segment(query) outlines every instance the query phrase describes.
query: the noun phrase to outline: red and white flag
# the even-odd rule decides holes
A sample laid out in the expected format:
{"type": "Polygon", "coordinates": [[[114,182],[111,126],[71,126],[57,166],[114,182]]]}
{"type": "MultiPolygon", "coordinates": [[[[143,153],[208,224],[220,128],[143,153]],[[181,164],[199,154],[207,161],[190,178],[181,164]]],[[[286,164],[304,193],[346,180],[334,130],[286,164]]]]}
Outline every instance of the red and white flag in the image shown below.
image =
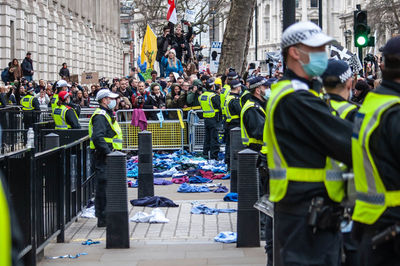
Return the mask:
{"type": "Polygon", "coordinates": [[[177,24],[177,15],[176,11],[175,0],[168,0],[168,7],[167,20],[172,23],[175,24],[177,24]]]}

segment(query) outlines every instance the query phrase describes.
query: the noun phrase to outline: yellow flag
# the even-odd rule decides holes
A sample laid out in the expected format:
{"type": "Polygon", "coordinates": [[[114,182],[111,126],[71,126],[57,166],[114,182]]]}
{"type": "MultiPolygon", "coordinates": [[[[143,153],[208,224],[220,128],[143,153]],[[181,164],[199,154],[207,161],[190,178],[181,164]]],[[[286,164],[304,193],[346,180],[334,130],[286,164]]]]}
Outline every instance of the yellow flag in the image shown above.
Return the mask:
{"type": "Polygon", "coordinates": [[[157,49],[157,38],[153,31],[152,30],[148,24],[147,27],[142,46],[141,55],[141,64],[143,64],[146,60],[147,64],[147,67],[150,68],[154,69],[153,66],[156,59],[157,49]]]}

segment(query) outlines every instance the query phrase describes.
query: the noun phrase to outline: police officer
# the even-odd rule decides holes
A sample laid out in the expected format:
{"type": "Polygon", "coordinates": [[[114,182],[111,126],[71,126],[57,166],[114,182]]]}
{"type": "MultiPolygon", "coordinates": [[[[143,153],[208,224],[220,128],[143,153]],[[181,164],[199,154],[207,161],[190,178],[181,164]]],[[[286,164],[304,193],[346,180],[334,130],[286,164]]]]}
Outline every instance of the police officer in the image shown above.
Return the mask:
{"type": "Polygon", "coordinates": [[[59,80],[56,84],[56,92],[53,96],[49,104],[51,106],[52,112],[53,114],[54,112],[54,110],[58,107],[57,103],[59,99],[58,94],[62,91],[67,91],[69,87],[72,87],[64,80],[59,80]]]}
{"type": "Polygon", "coordinates": [[[225,101],[226,111],[226,141],[225,158],[225,162],[228,166],[229,170],[230,162],[230,130],[236,127],[240,127],[240,111],[241,113],[240,99],[241,83],[235,79],[230,82],[230,87],[231,91],[225,101]]]}
{"type": "Polygon", "coordinates": [[[229,85],[231,81],[239,79],[238,78],[238,74],[234,71],[229,71],[226,78],[225,83],[225,84],[222,88],[220,96],[221,101],[221,107],[222,115],[225,116],[226,116],[226,111],[225,100],[230,93],[231,89],[230,85],[229,85]]]}
{"type": "Polygon", "coordinates": [[[122,150],[122,133],[119,125],[114,116],[113,111],[116,105],[116,98],[119,98],[118,94],[113,93],[107,89],[100,89],[96,95],[96,99],[99,103],[99,108],[96,109],[89,122],[90,147],[94,152],[94,165],[96,173],[96,184],[95,207],[95,214],[98,219],[97,226],[102,227],[106,226],[106,216],[105,212],[106,202],[106,195],[107,177],[105,176],[106,164],[106,156],[114,150],[122,150]]]}
{"type": "Polygon", "coordinates": [[[220,97],[215,93],[214,88],[213,80],[209,79],[207,82],[207,91],[198,97],[201,107],[203,111],[203,115],[205,127],[205,137],[203,147],[203,154],[206,158],[218,160],[219,145],[218,142],[218,125],[220,121],[220,107],[221,109],[220,97]]]}
{"type": "Polygon", "coordinates": [[[274,203],[274,262],[278,265],[340,265],[341,235],[339,229],[341,209],[339,204],[345,195],[341,169],[333,162],[337,160],[351,167],[351,144],[352,124],[336,116],[332,115],[328,107],[318,96],[319,82],[314,78],[323,74],[328,64],[328,56],[325,49],[327,43],[331,42],[332,38],[324,34],[318,26],[310,22],[300,22],[290,26],[283,32],[281,45],[283,58],[287,67],[284,77],[272,87],[266,111],[266,122],[264,130],[265,141],[268,145],[268,164],[270,176],[270,199],[274,203]]]}
{"type": "Polygon", "coordinates": [[[26,91],[26,95],[20,100],[20,104],[22,105],[23,115],[23,122],[25,126],[25,129],[32,127],[35,122],[39,122],[38,120],[40,113],[34,111],[40,111],[40,105],[38,100],[34,95],[34,89],[33,87],[29,87],[26,91]]]}
{"type": "Polygon", "coordinates": [[[349,66],[345,61],[339,60],[330,59],[328,62],[328,66],[326,70],[322,76],[323,82],[324,87],[329,97],[327,97],[327,103],[332,109],[333,114],[337,115],[343,119],[347,119],[348,121],[353,122],[358,109],[357,105],[349,101],[351,97],[352,83],[352,72],[349,66]]]}
{"type": "Polygon", "coordinates": [[[66,91],[61,91],[58,95],[59,99],[57,102],[57,108],[55,108],[53,113],[53,117],[55,124],[55,129],[58,130],[79,129],[80,129],[79,119],[78,118],[76,113],[74,109],[69,106],[68,105],[68,104],[70,100],[70,94],[66,91]]]}
{"type": "Polygon", "coordinates": [[[400,218],[400,149],[400,140],[399,136],[400,132],[400,35],[389,40],[383,49],[384,63],[382,69],[383,80],[380,87],[368,93],[355,119],[352,143],[353,165],[357,195],[353,217],[355,222],[356,235],[361,240],[360,247],[360,265],[370,266],[375,265],[398,265],[400,261],[400,230],[399,226],[400,218]]]}

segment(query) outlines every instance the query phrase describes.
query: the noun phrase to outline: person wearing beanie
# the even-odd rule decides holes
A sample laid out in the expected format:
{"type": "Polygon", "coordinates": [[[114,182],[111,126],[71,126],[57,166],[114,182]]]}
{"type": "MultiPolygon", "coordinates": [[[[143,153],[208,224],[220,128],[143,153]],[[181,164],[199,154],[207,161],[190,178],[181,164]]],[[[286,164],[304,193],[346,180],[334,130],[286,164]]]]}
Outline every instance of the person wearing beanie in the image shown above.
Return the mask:
{"type": "Polygon", "coordinates": [[[354,103],[355,102],[359,104],[362,104],[364,100],[367,95],[371,90],[371,88],[369,84],[366,81],[362,80],[358,80],[355,86],[354,95],[351,99],[354,103]]]}
{"type": "Polygon", "coordinates": [[[218,127],[220,120],[220,111],[221,107],[220,98],[214,91],[214,80],[208,79],[206,85],[207,91],[203,92],[198,98],[203,114],[205,129],[205,136],[203,146],[203,156],[208,159],[218,160],[219,147],[218,138],[218,127]]]}
{"type": "Polygon", "coordinates": [[[54,109],[53,113],[52,113],[55,124],[55,129],[58,130],[78,129],[82,128],[80,126],[78,117],[74,109],[69,106],[68,105],[68,104],[70,100],[70,95],[71,94],[66,91],[61,91],[58,95],[59,99],[57,103],[58,107],[54,109]]]}
{"type": "Polygon", "coordinates": [[[326,45],[332,42],[333,38],[328,36],[315,23],[303,21],[290,25],[282,34],[281,48],[286,70],[281,80],[272,85],[271,93],[266,110],[266,121],[264,129],[264,144],[268,148],[269,188],[269,198],[274,204],[274,226],[274,254],[279,256],[273,258],[277,265],[314,265],[339,266],[341,259],[341,234],[339,226],[342,215],[342,209],[340,204],[345,197],[345,185],[340,168],[336,161],[341,162],[350,167],[352,163],[351,146],[352,124],[332,114],[328,106],[318,96],[321,85],[318,80],[328,67],[328,55],[326,51],[326,45]],[[323,213],[317,211],[318,207],[324,209],[323,213]]]}
{"type": "Polygon", "coordinates": [[[163,57],[162,56],[161,62],[163,66],[165,71],[165,75],[168,77],[170,74],[171,73],[175,73],[182,74],[183,73],[183,69],[181,61],[176,57],[176,53],[175,49],[171,49],[167,51],[163,57]]]}
{"type": "Polygon", "coordinates": [[[400,260],[400,175],[400,137],[400,35],[389,40],[383,48],[382,83],[377,89],[368,93],[365,98],[355,120],[352,138],[353,167],[356,192],[357,197],[352,218],[355,222],[353,231],[356,238],[360,243],[359,253],[360,265],[366,266],[391,265],[398,265],[400,260]]]}
{"type": "Polygon", "coordinates": [[[355,104],[348,101],[351,97],[352,85],[352,72],[347,62],[340,60],[330,59],[328,63],[327,69],[322,76],[323,82],[324,87],[329,97],[327,97],[327,102],[328,106],[332,108],[332,113],[338,116],[351,122],[353,122],[356,114],[358,110],[358,106],[355,104]]]}

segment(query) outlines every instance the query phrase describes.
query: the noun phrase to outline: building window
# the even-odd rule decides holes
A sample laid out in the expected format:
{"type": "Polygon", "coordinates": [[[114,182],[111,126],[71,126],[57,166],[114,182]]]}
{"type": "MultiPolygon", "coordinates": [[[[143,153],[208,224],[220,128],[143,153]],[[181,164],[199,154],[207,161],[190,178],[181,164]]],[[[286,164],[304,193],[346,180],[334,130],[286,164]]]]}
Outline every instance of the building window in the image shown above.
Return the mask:
{"type": "Polygon", "coordinates": [[[318,6],[318,0],[311,0],[311,8],[317,8],[318,6]]]}
{"type": "Polygon", "coordinates": [[[267,19],[265,22],[265,32],[264,32],[265,34],[265,38],[263,39],[268,40],[270,39],[270,23],[267,19]]]}
{"type": "Polygon", "coordinates": [[[315,25],[319,25],[319,20],[317,19],[311,19],[311,22],[317,24],[315,25]]]}

